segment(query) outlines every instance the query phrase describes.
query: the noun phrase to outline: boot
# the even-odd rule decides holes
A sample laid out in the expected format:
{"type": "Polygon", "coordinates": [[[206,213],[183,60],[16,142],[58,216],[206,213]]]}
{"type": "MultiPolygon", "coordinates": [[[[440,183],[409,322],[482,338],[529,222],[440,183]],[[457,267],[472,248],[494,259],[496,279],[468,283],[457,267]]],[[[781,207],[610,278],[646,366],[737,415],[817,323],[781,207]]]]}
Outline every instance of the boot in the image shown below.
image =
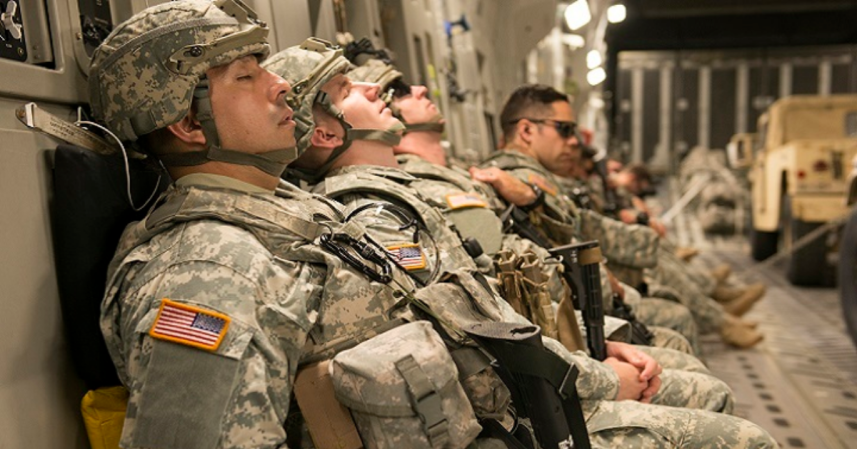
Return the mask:
{"type": "Polygon", "coordinates": [[[677,247],[674,253],[677,257],[685,262],[690,262],[693,258],[699,254],[699,250],[695,248],[687,247],[677,247]]]}
{"type": "Polygon", "coordinates": [[[722,303],[724,311],[731,315],[738,317],[742,316],[747,313],[762,296],[755,294],[758,292],[750,291],[743,295],[730,301],[722,303]]]}
{"type": "Polygon", "coordinates": [[[710,273],[713,278],[720,283],[725,282],[731,274],[731,265],[724,263],[717,266],[716,268],[712,269],[710,273]]]}
{"type": "Polygon", "coordinates": [[[766,286],[762,283],[755,283],[742,288],[732,288],[721,284],[717,285],[711,296],[720,303],[727,303],[743,297],[752,297],[754,301],[760,299],[766,293],[766,286]]]}
{"type": "Polygon", "coordinates": [[[764,339],[763,335],[750,327],[744,322],[738,318],[726,315],[724,322],[721,329],[721,337],[726,344],[742,349],[746,349],[754,346],[764,339]]]}

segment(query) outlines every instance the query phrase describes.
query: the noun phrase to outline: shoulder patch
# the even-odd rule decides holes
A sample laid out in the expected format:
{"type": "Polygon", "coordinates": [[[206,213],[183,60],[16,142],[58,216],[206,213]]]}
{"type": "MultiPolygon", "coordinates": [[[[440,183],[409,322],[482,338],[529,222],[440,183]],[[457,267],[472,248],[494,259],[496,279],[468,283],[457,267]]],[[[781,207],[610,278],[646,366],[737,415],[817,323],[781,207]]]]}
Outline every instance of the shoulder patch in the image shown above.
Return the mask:
{"type": "Polygon", "coordinates": [[[219,313],[180,303],[164,298],[161,303],[157,316],[149,332],[151,337],[212,351],[217,349],[225,336],[231,320],[228,316],[219,313]]]}
{"type": "Polygon", "coordinates": [[[453,210],[468,207],[477,207],[484,208],[488,207],[488,204],[482,196],[476,193],[459,192],[459,193],[446,194],[446,200],[449,207],[453,210]]]}
{"type": "Polygon", "coordinates": [[[399,244],[386,247],[387,252],[393,256],[402,267],[409,271],[416,271],[425,269],[427,265],[426,258],[421,246],[417,244],[406,243],[408,244],[399,244]]]}
{"type": "Polygon", "coordinates": [[[552,196],[556,196],[558,192],[557,187],[542,177],[531,173],[528,177],[528,182],[536,185],[540,188],[546,193],[552,196]]]}

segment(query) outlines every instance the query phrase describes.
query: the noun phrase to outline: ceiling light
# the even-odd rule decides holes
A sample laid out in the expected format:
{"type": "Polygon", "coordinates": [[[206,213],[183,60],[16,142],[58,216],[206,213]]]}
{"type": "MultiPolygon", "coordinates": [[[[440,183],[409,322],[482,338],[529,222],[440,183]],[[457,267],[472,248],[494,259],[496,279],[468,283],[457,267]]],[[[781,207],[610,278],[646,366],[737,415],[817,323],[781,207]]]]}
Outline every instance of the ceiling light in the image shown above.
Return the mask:
{"type": "Polygon", "coordinates": [[[576,0],[565,9],[564,16],[568,27],[573,31],[578,29],[590,22],[591,18],[590,10],[586,0],[576,0]]]}
{"type": "Polygon", "coordinates": [[[588,72],[587,77],[587,81],[591,86],[595,86],[603,82],[606,78],[606,73],[604,69],[599,67],[588,72]]]}
{"type": "Polygon", "coordinates": [[[587,53],[586,60],[588,69],[594,69],[602,64],[602,58],[600,52],[594,49],[587,53]]]}
{"type": "Polygon", "coordinates": [[[624,21],[626,17],[626,8],[623,4],[619,3],[611,6],[607,9],[607,18],[610,23],[618,23],[624,21]]]}

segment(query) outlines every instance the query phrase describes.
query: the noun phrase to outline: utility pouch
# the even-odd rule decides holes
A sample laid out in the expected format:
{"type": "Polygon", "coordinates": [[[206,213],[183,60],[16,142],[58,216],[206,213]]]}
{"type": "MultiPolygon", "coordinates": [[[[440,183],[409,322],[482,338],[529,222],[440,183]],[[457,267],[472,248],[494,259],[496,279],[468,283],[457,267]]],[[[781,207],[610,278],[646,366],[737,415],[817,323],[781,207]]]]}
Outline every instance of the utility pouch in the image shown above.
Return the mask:
{"type": "Polygon", "coordinates": [[[350,409],[365,447],[370,449],[417,448],[464,448],[477,437],[481,429],[458,379],[458,371],[441,338],[428,322],[420,321],[395,328],[336,355],[331,363],[331,374],[336,398],[350,409]]]}
{"type": "Polygon", "coordinates": [[[348,410],[336,399],[329,371],[330,361],[323,361],[303,367],[299,370],[296,377],[294,389],[294,395],[314,445],[315,449],[361,449],[363,446],[354,422],[348,410]]]}

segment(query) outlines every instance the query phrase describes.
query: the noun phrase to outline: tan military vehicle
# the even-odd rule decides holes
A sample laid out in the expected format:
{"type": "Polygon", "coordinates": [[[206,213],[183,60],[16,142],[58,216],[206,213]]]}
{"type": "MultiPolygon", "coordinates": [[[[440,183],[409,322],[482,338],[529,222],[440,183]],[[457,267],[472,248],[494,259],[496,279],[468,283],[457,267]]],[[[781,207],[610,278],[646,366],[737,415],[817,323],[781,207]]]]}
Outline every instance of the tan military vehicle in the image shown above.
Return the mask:
{"type": "MultiPolygon", "coordinates": [[[[759,120],[759,134],[749,175],[752,186],[752,215],[751,246],[753,259],[763,260],[776,253],[778,248],[790,249],[793,242],[820,226],[846,213],[847,176],[850,162],[857,152],[857,95],[834,95],[830,96],[791,96],[775,102],[759,120]]],[[[827,239],[821,237],[790,255],[787,276],[796,285],[811,285],[821,283],[828,271],[827,259],[828,249],[827,239]]]]}
{"type": "Polygon", "coordinates": [[[737,170],[749,169],[752,165],[753,158],[756,145],[757,133],[736,133],[730,140],[726,147],[727,159],[730,167],[737,170]]]}

